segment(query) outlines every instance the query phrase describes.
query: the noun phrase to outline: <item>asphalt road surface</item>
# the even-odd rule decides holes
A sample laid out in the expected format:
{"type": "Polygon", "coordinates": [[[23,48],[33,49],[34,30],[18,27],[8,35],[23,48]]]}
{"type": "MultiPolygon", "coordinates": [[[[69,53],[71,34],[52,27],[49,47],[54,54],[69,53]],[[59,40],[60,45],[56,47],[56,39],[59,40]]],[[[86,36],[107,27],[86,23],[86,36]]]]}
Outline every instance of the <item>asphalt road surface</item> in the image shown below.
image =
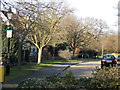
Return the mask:
{"type": "Polygon", "coordinates": [[[77,63],[79,64],[73,65],[69,68],[66,70],[72,71],[72,72],[76,78],[85,77],[92,77],[92,71],[93,71],[97,68],[95,67],[100,67],[100,60],[98,61],[99,60],[95,60],[93,61],[79,62],[77,63]]]}

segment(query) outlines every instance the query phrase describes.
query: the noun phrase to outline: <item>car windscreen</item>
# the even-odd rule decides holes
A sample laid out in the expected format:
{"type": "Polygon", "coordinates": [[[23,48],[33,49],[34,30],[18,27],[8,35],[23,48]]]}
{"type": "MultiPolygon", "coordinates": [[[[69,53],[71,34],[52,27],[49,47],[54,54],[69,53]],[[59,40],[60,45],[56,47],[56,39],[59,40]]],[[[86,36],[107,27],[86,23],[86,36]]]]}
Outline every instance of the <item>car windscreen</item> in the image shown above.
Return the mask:
{"type": "Polygon", "coordinates": [[[103,59],[111,60],[115,59],[115,57],[111,55],[106,55],[108,56],[103,56],[103,59]]]}

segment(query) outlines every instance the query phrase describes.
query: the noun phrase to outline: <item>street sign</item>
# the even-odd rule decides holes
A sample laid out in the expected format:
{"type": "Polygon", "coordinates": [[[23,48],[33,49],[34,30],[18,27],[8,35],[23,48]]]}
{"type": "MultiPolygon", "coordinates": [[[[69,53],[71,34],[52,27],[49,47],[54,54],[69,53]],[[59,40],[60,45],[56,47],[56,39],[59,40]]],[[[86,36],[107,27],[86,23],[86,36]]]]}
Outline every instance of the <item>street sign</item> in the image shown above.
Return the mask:
{"type": "Polygon", "coordinates": [[[7,30],[7,38],[11,38],[12,36],[12,30],[7,30]]]}

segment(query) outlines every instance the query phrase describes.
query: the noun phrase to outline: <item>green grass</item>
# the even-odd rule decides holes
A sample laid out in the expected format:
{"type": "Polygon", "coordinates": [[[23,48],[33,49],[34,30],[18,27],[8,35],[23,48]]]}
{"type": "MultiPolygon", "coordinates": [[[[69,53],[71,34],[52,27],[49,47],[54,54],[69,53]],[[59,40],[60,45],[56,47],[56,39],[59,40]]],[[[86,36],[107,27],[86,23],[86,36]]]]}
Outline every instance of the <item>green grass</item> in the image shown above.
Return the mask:
{"type": "Polygon", "coordinates": [[[37,70],[38,69],[44,68],[42,67],[45,66],[51,66],[54,64],[38,64],[40,65],[36,64],[25,64],[21,66],[21,70],[20,68],[18,71],[17,66],[11,67],[10,74],[11,75],[5,76],[5,82],[16,79],[23,76],[27,75],[37,70]]]}

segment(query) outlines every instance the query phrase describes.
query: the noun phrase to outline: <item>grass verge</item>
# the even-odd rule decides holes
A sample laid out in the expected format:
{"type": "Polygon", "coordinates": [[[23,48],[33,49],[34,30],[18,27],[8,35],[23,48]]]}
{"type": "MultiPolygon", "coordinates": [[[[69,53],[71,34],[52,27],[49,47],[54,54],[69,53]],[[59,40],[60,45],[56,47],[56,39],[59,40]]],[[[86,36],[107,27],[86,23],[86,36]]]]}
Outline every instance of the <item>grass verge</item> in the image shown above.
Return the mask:
{"type": "Polygon", "coordinates": [[[11,75],[6,76],[5,74],[5,82],[7,82],[11,80],[17,79],[18,78],[29,74],[37,70],[38,69],[44,68],[42,67],[45,66],[52,66],[52,64],[38,64],[40,65],[36,64],[25,64],[21,66],[21,70],[20,68],[18,71],[17,66],[11,67],[10,74],[11,75]]]}

